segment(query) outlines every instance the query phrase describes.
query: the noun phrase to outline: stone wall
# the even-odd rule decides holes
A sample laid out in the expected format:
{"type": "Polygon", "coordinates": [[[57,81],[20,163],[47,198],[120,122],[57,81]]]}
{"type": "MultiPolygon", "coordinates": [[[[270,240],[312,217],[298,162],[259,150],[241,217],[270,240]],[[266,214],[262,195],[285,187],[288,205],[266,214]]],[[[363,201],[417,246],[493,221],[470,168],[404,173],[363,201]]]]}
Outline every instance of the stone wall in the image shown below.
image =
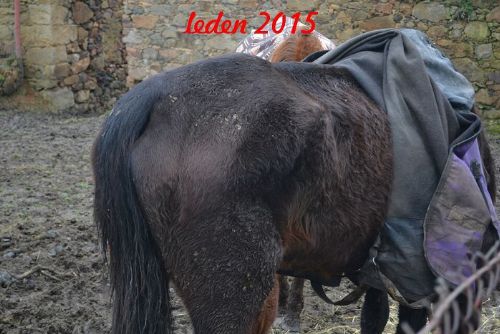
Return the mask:
{"type": "MultiPolygon", "coordinates": [[[[49,110],[70,110],[84,112],[113,104],[116,97],[123,92],[126,74],[124,49],[121,37],[122,30],[123,0],[21,0],[21,34],[26,86],[13,98],[21,108],[26,94],[42,98],[47,102],[37,105],[49,110]]],[[[13,12],[11,0],[0,0],[0,49],[13,49],[13,12]]],[[[6,103],[9,99],[3,98],[6,103]]]]}
{"type": "MultiPolygon", "coordinates": [[[[497,0],[396,1],[392,0],[313,0],[309,1],[293,0],[221,0],[217,2],[203,0],[21,0],[22,15],[21,20],[26,84],[12,99],[21,107],[31,100],[32,95],[44,97],[46,109],[84,111],[108,108],[126,88],[153,74],[201,59],[233,51],[245,34],[223,35],[189,35],[184,32],[189,14],[194,11],[203,19],[214,19],[221,10],[229,20],[248,19],[248,31],[263,23],[263,18],[258,16],[259,11],[266,11],[273,15],[282,10],[289,15],[298,11],[306,13],[315,9],[320,14],[315,18],[318,30],[338,43],[365,31],[388,27],[410,27],[425,31],[447,55],[451,57],[457,68],[473,82],[477,92],[477,100],[488,117],[500,117],[500,7],[497,0]]],[[[0,0],[0,51],[13,49],[13,27],[12,0],[0,0]]],[[[0,107],[7,105],[8,99],[0,97],[0,107]]]]}
{"type": "Polygon", "coordinates": [[[290,15],[297,11],[306,12],[316,10],[320,13],[316,18],[317,30],[338,43],[362,32],[385,27],[405,27],[416,28],[426,32],[447,55],[451,57],[456,67],[473,82],[477,92],[477,100],[485,111],[485,115],[491,117],[500,117],[500,10],[497,0],[398,1],[390,0],[375,1],[367,0],[351,1],[347,0],[311,1],[290,0],[286,1],[232,0],[211,1],[169,0],[126,0],[123,22],[124,28],[124,40],[127,52],[128,74],[127,82],[129,86],[152,74],[208,57],[233,51],[238,43],[244,36],[240,34],[230,35],[188,35],[183,33],[190,12],[196,11],[198,16],[205,19],[213,19],[222,10],[229,19],[247,19],[251,28],[256,28],[264,19],[258,16],[259,11],[267,11],[272,14],[282,11],[290,15]]]}

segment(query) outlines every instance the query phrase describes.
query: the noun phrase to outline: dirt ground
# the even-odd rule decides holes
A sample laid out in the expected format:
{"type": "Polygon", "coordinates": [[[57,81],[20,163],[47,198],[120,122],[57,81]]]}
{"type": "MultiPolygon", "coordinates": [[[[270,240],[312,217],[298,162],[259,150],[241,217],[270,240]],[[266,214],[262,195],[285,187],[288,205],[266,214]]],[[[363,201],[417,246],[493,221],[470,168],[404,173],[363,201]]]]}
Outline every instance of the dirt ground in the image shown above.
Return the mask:
{"type": "MultiPolygon", "coordinates": [[[[43,333],[65,333],[80,334],[109,333],[111,317],[110,313],[111,307],[107,274],[99,248],[95,228],[92,219],[92,197],[93,185],[90,168],[89,156],[91,144],[103,119],[103,116],[61,116],[37,113],[18,113],[11,111],[0,111],[0,334],[43,333]]],[[[307,286],[306,291],[305,309],[302,314],[302,333],[359,333],[360,303],[347,307],[334,307],[322,302],[307,286]]],[[[486,303],[480,333],[500,333],[500,297],[497,295],[486,303]]],[[[188,316],[182,308],[175,312],[177,333],[190,333],[188,316]]],[[[397,319],[393,303],[391,317],[386,332],[393,333],[397,319]]],[[[340,298],[348,291],[345,285],[329,293],[332,298],[340,298]]],[[[491,139],[496,157],[500,161],[500,139],[491,139]]],[[[274,334],[284,334],[283,330],[273,329],[274,334]]]]}

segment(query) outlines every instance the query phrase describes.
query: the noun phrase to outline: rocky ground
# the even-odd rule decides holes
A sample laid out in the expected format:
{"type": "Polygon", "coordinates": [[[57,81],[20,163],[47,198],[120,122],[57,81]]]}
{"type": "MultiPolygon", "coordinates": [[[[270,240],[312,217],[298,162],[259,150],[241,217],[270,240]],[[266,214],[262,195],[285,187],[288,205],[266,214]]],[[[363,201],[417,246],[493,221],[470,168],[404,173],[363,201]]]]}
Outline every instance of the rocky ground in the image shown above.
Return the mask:
{"type": "MultiPolygon", "coordinates": [[[[90,148],[103,116],[70,117],[36,113],[18,113],[3,110],[0,114],[0,334],[43,333],[56,333],[89,334],[109,332],[111,307],[108,281],[92,218],[92,195],[93,187],[89,158],[90,148]]],[[[347,307],[334,307],[321,302],[307,286],[305,308],[302,317],[303,333],[359,333],[358,326],[360,311],[360,303],[347,307]]],[[[498,333],[500,329],[500,300],[497,296],[486,303],[480,333],[498,333]]],[[[185,311],[181,308],[176,314],[178,333],[189,333],[189,321],[185,311]]],[[[397,319],[393,304],[391,316],[386,332],[393,332],[397,319]]],[[[500,140],[492,138],[492,143],[497,160],[500,156],[500,140]]],[[[348,290],[344,287],[329,293],[334,299],[343,296],[348,290]]],[[[282,330],[274,329],[273,333],[284,334],[282,330]]]]}

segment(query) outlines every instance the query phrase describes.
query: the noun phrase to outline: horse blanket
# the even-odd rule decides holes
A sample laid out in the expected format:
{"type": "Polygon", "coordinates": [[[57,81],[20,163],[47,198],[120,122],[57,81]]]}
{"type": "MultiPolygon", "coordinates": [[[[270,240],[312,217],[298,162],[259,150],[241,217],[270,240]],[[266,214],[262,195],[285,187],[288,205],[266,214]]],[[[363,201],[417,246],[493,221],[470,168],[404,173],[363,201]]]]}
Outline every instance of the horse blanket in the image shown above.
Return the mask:
{"type": "Polygon", "coordinates": [[[409,29],[383,29],[359,35],[329,51],[320,51],[309,56],[303,61],[326,64],[347,70],[371,98],[388,113],[392,133],[394,160],[394,175],[386,221],[377,241],[370,250],[370,255],[360,273],[360,283],[380,289],[387,289],[392,296],[403,302],[413,302],[413,306],[423,306],[429,297],[433,295],[436,277],[442,277],[455,286],[475,271],[475,265],[470,261],[472,254],[480,250],[485,229],[492,221],[498,233],[500,226],[486,183],[477,137],[482,129],[480,119],[472,111],[474,91],[471,85],[431,43],[423,33],[409,29]]]}
{"type": "Polygon", "coordinates": [[[344,68],[351,73],[369,96],[388,113],[392,131],[394,158],[394,178],[386,222],[378,240],[373,247],[360,277],[362,283],[379,288],[386,288],[394,295],[408,301],[420,301],[433,294],[435,277],[442,277],[452,284],[458,284],[475,270],[470,255],[480,250],[485,229],[492,221],[498,233],[500,226],[486,184],[477,138],[482,128],[478,116],[470,112],[473,105],[473,89],[464,77],[455,71],[450,61],[434,48],[422,32],[406,29],[386,29],[366,33],[350,40],[331,51],[313,54],[305,60],[344,68]]]}
{"type": "MultiPolygon", "coordinates": [[[[263,59],[268,60],[278,45],[291,35],[294,23],[293,19],[289,17],[285,17],[285,22],[282,33],[273,33],[272,24],[268,23],[263,29],[269,33],[265,34],[256,34],[254,30],[240,42],[236,49],[236,52],[243,53],[256,56],[263,59]]],[[[312,34],[314,36],[318,39],[323,49],[328,50],[335,48],[335,44],[323,35],[315,30],[312,34]]],[[[308,27],[298,21],[297,31],[308,27]]]]}

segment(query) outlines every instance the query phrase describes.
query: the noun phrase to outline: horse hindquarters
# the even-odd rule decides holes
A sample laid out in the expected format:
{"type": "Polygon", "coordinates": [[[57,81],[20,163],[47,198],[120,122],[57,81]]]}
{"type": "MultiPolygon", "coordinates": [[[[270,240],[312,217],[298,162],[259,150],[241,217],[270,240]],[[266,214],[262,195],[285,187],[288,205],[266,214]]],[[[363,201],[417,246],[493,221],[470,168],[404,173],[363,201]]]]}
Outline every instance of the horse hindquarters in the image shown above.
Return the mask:
{"type": "Polygon", "coordinates": [[[195,333],[212,334],[260,334],[266,333],[275,317],[277,308],[277,284],[275,275],[281,256],[279,236],[275,230],[269,211],[261,205],[238,199],[236,202],[225,202],[221,208],[207,210],[203,213],[182,219],[173,227],[176,231],[172,239],[176,240],[168,250],[165,259],[172,271],[173,282],[189,313],[195,333]]]}
{"type": "Polygon", "coordinates": [[[172,332],[171,312],[168,291],[168,277],[157,245],[147,223],[134,181],[130,161],[133,146],[146,123],[155,100],[155,90],[150,88],[152,82],[136,86],[135,92],[142,93],[142,99],[135,98],[134,94],[130,93],[121,98],[108,118],[95,142],[92,154],[92,161],[95,183],[94,215],[100,234],[103,250],[109,250],[110,278],[113,295],[113,320],[112,333],[127,334],[156,334],[172,332]]]}
{"type": "Polygon", "coordinates": [[[160,247],[164,265],[175,288],[189,314],[195,334],[266,334],[276,315],[278,299],[276,274],[281,257],[280,237],[273,222],[270,209],[260,200],[244,197],[249,191],[236,189],[231,193],[219,184],[199,180],[190,168],[171,168],[162,150],[168,151],[163,140],[159,139],[147,128],[140,143],[135,147],[132,161],[135,182],[151,231],[160,247]],[[176,177],[171,177],[169,173],[178,173],[176,177]]]}

